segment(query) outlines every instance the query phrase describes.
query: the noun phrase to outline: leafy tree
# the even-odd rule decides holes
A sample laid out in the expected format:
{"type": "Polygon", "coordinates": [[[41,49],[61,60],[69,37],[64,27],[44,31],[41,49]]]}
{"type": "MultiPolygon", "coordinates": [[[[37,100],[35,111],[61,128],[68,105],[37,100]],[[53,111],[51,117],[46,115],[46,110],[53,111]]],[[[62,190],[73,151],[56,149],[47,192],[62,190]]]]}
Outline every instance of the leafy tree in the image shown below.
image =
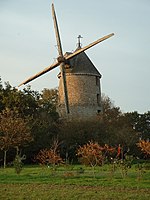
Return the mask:
{"type": "Polygon", "coordinates": [[[41,96],[41,100],[44,104],[44,102],[47,103],[51,104],[56,107],[58,100],[58,90],[56,89],[48,89],[44,88],[46,89],[42,90],[41,96]]]}
{"type": "Polygon", "coordinates": [[[103,142],[111,145],[115,145],[116,142],[117,144],[116,137],[116,132],[120,126],[119,121],[119,120],[122,115],[122,114],[119,107],[116,107],[112,101],[107,95],[106,97],[103,93],[102,98],[102,106],[103,110],[101,116],[101,121],[102,133],[103,137],[102,138],[103,142]]]}
{"type": "Polygon", "coordinates": [[[17,113],[18,117],[22,118],[26,121],[27,120],[28,121],[28,125],[30,128],[32,137],[34,137],[34,141],[32,143],[32,147],[30,146],[24,149],[25,153],[32,156],[33,158],[33,154],[37,153],[41,148],[47,148],[51,139],[57,134],[58,128],[57,129],[58,113],[56,112],[57,90],[55,89],[51,90],[45,89],[40,93],[36,91],[32,90],[30,86],[28,86],[22,90],[22,91],[15,88],[10,85],[9,82],[6,82],[4,88],[1,83],[0,86],[0,112],[2,113],[3,110],[8,109],[12,110],[13,112],[17,113]]]}
{"type": "Polygon", "coordinates": [[[104,142],[114,146],[115,145],[121,144],[121,145],[124,149],[125,152],[127,149],[131,149],[131,151],[135,150],[136,145],[135,145],[138,140],[139,136],[139,132],[132,127],[126,114],[122,113],[119,107],[116,107],[112,102],[108,96],[103,95],[102,102],[103,107],[102,120],[103,133],[104,137],[103,140],[104,142]]]}
{"type": "Polygon", "coordinates": [[[88,143],[84,145],[79,147],[77,151],[77,154],[82,164],[88,165],[93,168],[93,172],[94,174],[94,170],[96,166],[101,166],[106,158],[106,154],[108,157],[108,153],[110,152],[114,152],[114,148],[110,147],[106,144],[103,146],[101,146],[96,142],[89,141],[88,143]]]}
{"type": "Polygon", "coordinates": [[[38,109],[38,104],[37,100],[39,99],[39,93],[35,91],[32,91],[30,87],[24,88],[23,91],[19,90],[14,87],[13,87],[8,83],[10,82],[6,82],[4,87],[0,91],[0,97],[1,107],[0,105],[1,110],[0,111],[1,111],[4,109],[8,109],[13,110],[18,113],[21,117],[25,118],[26,117],[32,117],[35,112],[36,114],[37,107],[38,109]]]}
{"type": "Polygon", "coordinates": [[[147,112],[143,114],[139,114],[136,110],[135,112],[127,113],[125,113],[126,118],[127,116],[128,122],[132,127],[134,130],[140,133],[140,138],[145,139],[145,140],[149,138],[150,134],[149,136],[150,130],[150,111],[147,112]]]}
{"type": "Polygon", "coordinates": [[[77,156],[76,155],[76,151],[78,147],[83,145],[92,140],[95,141],[100,142],[103,144],[104,144],[102,140],[100,139],[103,137],[101,129],[102,129],[101,124],[99,121],[87,121],[81,122],[75,121],[73,122],[63,122],[59,123],[59,128],[58,137],[61,142],[62,140],[61,147],[61,156],[66,159],[70,162],[78,162],[77,156]]]}
{"type": "Polygon", "coordinates": [[[142,152],[143,151],[145,154],[150,155],[150,141],[149,140],[145,141],[146,140],[140,140],[137,144],[138,148],[139,146],[142,152]]]}
{"type": "Polygon", "coordinates": [[[94,176],[95,176],[94,171],[96,166],[98,165],[102,165],[104,159],[102,153],[103,147],[102,147],[96,142],[94,143],[90,141],[90,142],[84,145],[79,147],[77,151],[77,154],[80,158],[81,163],[87,165],[88,165],[92,168],[94,176]]]}
{"type": "Polygon", "coordinates": [[[0,115],[0,148],[3,152],[4,150],[4,169],[6,166],[6,159],[7,153],[10,148],[15,148],[18,155],[19,149],[19,148],[32,141],[32,138],[30,134],[30,130],[28,126],[26,121],[18,116],[17,114],[10,110],[4,110],[0,115]]]}
{"type": "Polygon", "coordinates": [[[112,101],[107,95],[106,97],[103,93],[102,98],[102,106],[103,110],[102,113],[102,117],[105,122],[113,123],[113,122],[115,123],[119,118],[122,114],[121,109],[120,111],[120,107],[116,107],[112,101]]]}
{"type": "Polygon", "coordinates": [[[56,165],[58,166],[59,164],[63,164],[63,161],[58,152],[58,148],[60,144],[59,144],[58,140],[54,140],[53,143],[52,147],[49,149],[44,149],[40,150],[40,151],[36,157],[36,161],[37,159],[38,161],[41,165],[52,165],[53,169],[55,169],[56,165]]]}
{"type": "Polygon", "coordinates": [[[58,120],[59,117],[57,111],[56,113],[56,108],[58,97],[58,90],[56,89],[44,89],[41,94],[40,97],[39,102],[38,100],[39,108],[41,110],[39,110],[42,114],[43,115],[48,116],[52,119],[50,121],[58,120]]]}
{"type": "Polygon", "coordinates": [[[58,118],[59,119],[58,113],[56,111],[56,102],[54,102],[54,98],[55,100],[57,99],[53,97],[56,95],[57,97],[57,90],[52,90],[52,92],[48,89],[44,89],[41,93],[39,99],[37,99],[38,109],[37,107],[36,111],[31,119],[30,117],[30,124],[32,136],[34,137],[34,140],[32,144],[32,149],[30,146],[26,148],[27,154],[30,154],[30,158],[33,159],[35,155],[36,154],[42,149],[50,148],[49,147],[49,145],[53,138],[56,137],[59,131],[59,127],[58,126],[59,122],[58,118]]]}

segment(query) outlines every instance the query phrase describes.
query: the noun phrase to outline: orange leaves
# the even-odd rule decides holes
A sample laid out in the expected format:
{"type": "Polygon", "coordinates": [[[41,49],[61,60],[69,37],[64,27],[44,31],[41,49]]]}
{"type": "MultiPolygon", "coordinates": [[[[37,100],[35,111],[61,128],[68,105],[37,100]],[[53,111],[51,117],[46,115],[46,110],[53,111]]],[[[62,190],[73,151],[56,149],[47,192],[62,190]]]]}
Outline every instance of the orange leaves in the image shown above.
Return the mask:
{"type": "Polygon", "coordinates": [[[149,141],[141,140],[140,140],[138,144],[137,142],[137,146],[141,148],[141,152],[142,151],[147,154],[150,155],[150,142],[149,141]]]}
{"type": "Polygon", "coordinates": [[[38,161],[41,165],[43,165],[49,164],[56,165],[63,163],[63,160],[62,159],[54,150],[50,149],[42,149],[44,150],[40,150],[40,151],[36,157],[36,161],[37,159],[38,161]]]}
{"type": "Polygon", "coordinates": [[[108,152],[113,152],[114,150],[114,149],[110,147],[106,144],[105,143],[104,147],[100,146],[97,142],[93,143],[91,140],[90,142],[82,146],[80,146],[77,152],[77,155],[81,158],[81,162],[84,164],[92,166],[91,167],[99,165],[102,165],[103,161],[105,157],[105,153],[108,152]]]}
{"type": "Polygon", "coordinates": [[[41,165],[52,164],[53,166],[61,164],[63,164],[63,160],[62,159],[58,153],[58,148],[59,144],[57,140],[54,140],[52,147],[49,149],[44,149],[40,150],[40,151],[36,157],[35,159],[38,160],[38,161],[41,165]]]}

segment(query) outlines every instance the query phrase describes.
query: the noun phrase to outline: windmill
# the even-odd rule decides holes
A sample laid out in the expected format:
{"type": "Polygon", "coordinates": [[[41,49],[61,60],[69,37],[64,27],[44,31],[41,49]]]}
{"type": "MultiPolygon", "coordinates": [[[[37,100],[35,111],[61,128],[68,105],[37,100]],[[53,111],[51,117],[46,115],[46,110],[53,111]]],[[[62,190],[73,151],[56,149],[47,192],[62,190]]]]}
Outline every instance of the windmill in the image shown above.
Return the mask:
{"type": "Polygon", "coordinates": [[[61,77],[61,89],[63,93],[63,98],[65,110],[65,114],[68,115],[70,114],[70,103],[68,97],[69,96],[68,89],[69,81],[67,84],[66,76],[68,68],[72,67],[70,65],[70,64],[72,60],[77,58],[79,55],[83,55],[85,58],[84,51],[85,51],[90,48],[99,43],[113,36],[115,34],[113,33],[112,33],[101,38],[82,48],[81,48],[80,44],[80,40],[81,36],[78,37],[79,41],[79,45],[75,52],[63,54],[63,52],[61,42],[58,25],[55,11],[53,2],[52,5],[52,14],[54,25],[56,39],[58,50],[58,55],[57,59],[54,63],[38,73],[31,77],[26,80],[19,85],[20,86],[28,83],[35,79],[48,72],[59,66],[60,66],[60,73],[59,77],[61,77]]]}

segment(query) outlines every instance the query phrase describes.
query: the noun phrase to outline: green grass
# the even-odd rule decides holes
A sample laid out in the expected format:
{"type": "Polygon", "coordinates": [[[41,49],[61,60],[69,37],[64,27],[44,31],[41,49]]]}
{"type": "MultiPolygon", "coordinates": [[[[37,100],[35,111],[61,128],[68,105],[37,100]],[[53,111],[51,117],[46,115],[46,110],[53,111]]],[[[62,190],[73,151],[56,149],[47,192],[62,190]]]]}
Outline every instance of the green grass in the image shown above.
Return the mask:
{"type": "Polygon", "coordinates": [[[84,167],[84,173],[79,174],[81,166],[61,167],[54,172],[49,168],[42,168],[37,166],[35,167],[24,167],[20,175],[16,174],[13,168],[0,169],[0,199],[8,199],[13,200],[13,199],[44,200],[48,199],[57,200],[65,200],[90,199],[95,200],[93,199],[114,200],[126,200],[130,199],[137,200],[150,200],[150,170],[146,170],[140,177],[138,171],[136,171],[134,167],[128,170],[128,175],[123,178],[119,168],[113,175],[107,166],[102,167],[104,168],[97,167],[95,171],[95,178],[89,167],[84,167]]]}

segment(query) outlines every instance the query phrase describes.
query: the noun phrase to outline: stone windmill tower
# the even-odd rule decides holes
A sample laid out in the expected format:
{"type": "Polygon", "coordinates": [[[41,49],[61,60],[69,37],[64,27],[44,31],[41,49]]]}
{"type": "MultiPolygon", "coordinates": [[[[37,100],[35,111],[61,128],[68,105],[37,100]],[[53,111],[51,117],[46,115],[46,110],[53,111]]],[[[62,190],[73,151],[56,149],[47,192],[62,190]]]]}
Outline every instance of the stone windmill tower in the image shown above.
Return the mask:
{"type": "MultiPolygon", "coordinates": [[[[76,56],[70,59],[67,65],[66,66],[66,75],[67,91],[68,95],[69,113],[66,113],[65,103],[64,102],[63,83],[61,74],[60,72],[58,76],[60,80],[59,83],[59,95],[58,110],[60,117],[64,119],[65,118],[68,120],[85,120],[94,120],[100,112],[101,110],[101,100],[100,81],[101,75],[95,67],[84,51],[76,56]]],[[[82,49],[81,48],[80,40],[81,36],[79,36],[78,48],[76,50],[82,49]]],[[[70,55],[73,53],[66,53],[66,55],[70,55]]]]}
{"type": "Polygon", "coordinates": [[[85,120],[94,119],[101,110],[101,104],[100,81],[101,75],[95,67],[84,51],[105,40],[109,38],[114,35],[113,33],[105,36],[86,46],[81,48],[80,40],[81,36],[79,36],[78,48],[72,53],[66,53],[64,56],[63,54],[59,31],[55,11],[53,3],[52,5],[52,14],[54,22],[54,26],[57,44],[59,56],[58,55],[57,61],[42,71],[29,78],[23,82],[19,86],[26,84],[44,74],[60,65],[60,72],[58,76],[59,80],[59,93],[58,112],[61,118],[69,120],[85,120]]]}

